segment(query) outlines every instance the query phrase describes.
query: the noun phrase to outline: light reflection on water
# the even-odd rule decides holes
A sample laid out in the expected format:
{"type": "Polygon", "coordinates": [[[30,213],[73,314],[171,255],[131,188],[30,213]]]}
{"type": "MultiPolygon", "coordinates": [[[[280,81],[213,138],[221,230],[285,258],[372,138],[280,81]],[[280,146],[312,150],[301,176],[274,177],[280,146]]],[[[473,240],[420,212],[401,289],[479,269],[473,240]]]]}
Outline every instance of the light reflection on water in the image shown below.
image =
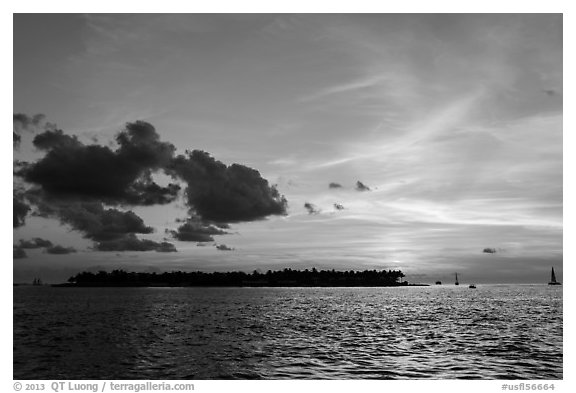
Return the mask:
{"type": "Polygon", "coordinates": [[[341,379],[418,379],[422,378],[443,379],[463,378],[482,379],[562,379],[562,289],[543,285],[484,285],[475,290],[454,286],[393,288],[76,288],[14,287],[14,379],[341,379]]]}

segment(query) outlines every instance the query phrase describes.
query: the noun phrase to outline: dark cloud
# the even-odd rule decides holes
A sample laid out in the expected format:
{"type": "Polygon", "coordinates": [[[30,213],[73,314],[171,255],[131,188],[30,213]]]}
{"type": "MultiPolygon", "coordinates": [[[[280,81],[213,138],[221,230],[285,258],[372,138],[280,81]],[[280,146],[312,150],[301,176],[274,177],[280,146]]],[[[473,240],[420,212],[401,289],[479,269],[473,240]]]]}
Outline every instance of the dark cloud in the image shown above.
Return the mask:
{"type": "Polygon", "coordinates": [[[13,114],[13,122],[14,132],[19,132],[23,130],[33,131],[35,128],[40,127],[45,120],[46,116],[42,114],[37,114],[33,116],[29,116],[25,114],[21,113],[13,114]]]}
{"type": "Polygon", "coordinates": [[[141,121],[137,121],[132,123],[127,123],[125,130],[117,135],[116,140],[120,147],[117,153],[124,158],[144,167],[155,168],[159,168],[167,165],[172,158],[176,148],[170,143],[160,141],[159,135],[151,124],[141,121]]]}
{"type": "Polygon", "coordinates": [[[28,162],[20,160],[13,160],[13,168],[14,174],[18,174],[18,172],[24,168],[26,168],[29,164],[28,162]]]}
{"type": "Polygon", "coordinates": [[[52,242],[51,241],[39,238],[34,238],[31,240],[23,240],[21,239],[18,244],[18,248],[19,247],[23,249],[28,249],[45,248],[53,246],[52,242]]]}
{"type": "Polygon", "coordinates": [[[328,184],[330,189],[342,188],[342,185],[338,183],[332,182],[328,184]]]}
{"type": "Polygon", "coordinates": [[[25,180],[40,185],[44,191],[51,195],[61,197],[70,197],[83,196],[99,198],[104,197],[110,199],[121,199],[131,181],[135,180],[136,176],[126,176],[124,171],[116,172],[118,166],[115,153],[107,147],[95,145],[88,146],[80,145],[79,147],[69,148],[61,148],[57,147],[50,150],[44,158],[22,170],[20,173],[25,180]]]}
{"type": "Polygon", "coordinates": [[[370,191],[370,188],[361,182],[359,181],[357,181],[356,186],[356,190],[359,191],[370,191]]]}
{"type": "Polygon", "coordinates": [[[21,140],[21,135],[22,131],[26,131],[33,132],[43,125],[45,118],[44,114],[38,114],[33,116],[29,116],[25,114],[21,113],[13,114],[13,146],[15,149],[19,147],[21,140]]]}
{"type": "Polygon", "coordinates": [[[203,222],[197,219],[189,219],[176,230],[168,230],[167,232],[171,234],[175,239],[182,241],[207,242],[214,241],[213,235],[222,235],[228,233],[215,225],[203,222]]]}
{"type": "Polygon", "coordinates": [[[308,214],[318,214],[322,211],[319,209],[314,205],[310,203],[306,202],[304,205],[304,207],[308,212],[308,214]]]}
{"type": "Polygon", "coordinates": [[[171,143],[161,142],[153,126],[144,122],[138,122],[126,124],[126,129],[117,135],[116,140],[119,146],[115,151],[106,146],[94,145],[85,145],[72,136],[65,135],[61,130],[47,131],[35,137],[34,143],[37,147],[47,151],[46,155],[38,161],[27,166],[17,173],[27,181],[39,185],[48,195],[60,198],[84,198],[101,200],[109,203],[150,204],[167,203],[175,199],[180,188],[173,184],[163,188],[151,180],[151,173],[166,166],[172,158],[175,148],[171,143]]]}
{"type": "Polygon", "coordinates": [[[25,250],[19,247],[13,247],[13,259],[20,259],[28,257],[25,251],[25,250]]]}
{"type": "Polygon", "coordinates": [[[219,244],[221,245],[217,245],[216,248],[217,249],[221,251],[233,251],[234,249],[235,248],[231,248],[223,244],[219,244]]]}
{"type": "Polygon", "coordinates": [[[181,188],[178,184],[171,183],[164,187],[160,186],[151,180],[151,176],[146,175],[141,179],[131,184],[125,196],[125,202],[134,205],[147,205],[166,204],[175,200],[181,188]]]}
{"type": "MultiPolygon", "coordinates": [[[[131,211],[124,212],[113,208],[104,209],[104,205],[147,205],[164,204],[174,201],[180,191],[180,186],[174,183],[163,187],[154,182],[152,177],[155,172],[161,171],[186,184],[186,200],[191,216],[176,230],[167,231],[178,240],[201,242],[214,241],[213,236],[225,234],[230,222],[258,220],[273,214],[286,214],[287,201],[258,171],[239,164],[225,165],[205,152],[196,150],[174,158],[175,148],[171,143],[161,141],[154,127],[147,122],[138,121],[128,124],[116,137],[116,147],[82,143],[76,136],[66,134],[52,125],[34,137],[33,143],[36,148],[47,153],[35,162],[15,166],[15,175],[36,186],[27,191],[27,200],[37,207],[35,214],[46,217],[55,217],[96,242],[95,249],[115,251],[133,250],[171,252],[176,250],[171,243],[158,243],[148,240],[139,240],[135,235],[151,233],[152,229],[144,224],[143,220],[131,211]]],[[[30,208],[22,198],[14,198],[14,226],[21,226],[30,208]]],[[[16,114],[15,121],[22,127],[38,126],[45,118],[16,114]]]]}
{"type": "Polygon", "coordinates": [[[19,147],[21,140],[21,136],[19,135],[15,132],[13,132],[13,148],[15,148],[15,149],[19,147]]]}
{"type": "Polygon", "coordinates": [[[177,252],[177,250],[174,244],[167,242],[160,242],[158,248],[155,250],[158,252],[177,252]]]}
{"type": "Polygon", "coordinates": [[[13,197],[13,227],[16,228],[25,225],[25,218],[31,209],[29,205],[24,201],[23,195],[14,192],[13,197]]]}
{"type": "Polygon", "coordinates": [[[47,203],[39,205],[41,213],[47,216],[56,217],[63,223],[68,224],[76,230],[84,233],[85,237],[97,241],[102,241],[118,239],[126,235],[135,233],[148,234],[153,232],[153,228],[146,226],[141,218],[131,211],[124,212],[113,208],[105,209],[100,202],[76,202],[74,203],[67,203],[53,204],[47,203]]]}
{"type": "Polygon", "coordinates": [[[497,253],[497,250],[494,248],[484,248],[482,252],[485,253],[493,254],[497,253]]]}
{"type": "Polygon", "coordinates": [[[233,222],[257,220],[273,214],[286,214],[287,200],[280,195],[274,186],[270,186],[267,180],[262,178],[258,171],[239,164],[226,165],[216,160],[204,151],[195,150],[185,155],[179,155],[173,161],[170,167],[172,175],[182,178],[187,184],[186,194],[188,205],[203,219],[219,222],[233,222]]]}
{"type": "Polygon", "coordinates": [[[63,133],[63,131],[58,129],[48,130],[41,134],[35,136],[33,140],[33,145],[38,149],[47,151],[56,148],[72,149],[81,147],[82,145],[76,136],[71,136],[63,133]]]}
{"type": "Polygon", "coordinates": [[[175,252],[177,251],[173,244],[166,242],[157,242],[146,239],[138,239],[132,232],[120,238],[98,242],[96,245],[95,249],[99,251],[147,251],[170,252],[175,252]]]}
{"type": "Polygon", "coordinates": [[[338,203],[334,203],[334,208],[337,210],[343,210],[345,209],[343,205],[338,203]]]}
{"type": "Polygon", "coordinates": [[[64,247],[59,245],[55,245],[50,247],[46,248],[46,252],[50,254],[63,255],[77,252],[74,248],[70,247],[64,247]]]}

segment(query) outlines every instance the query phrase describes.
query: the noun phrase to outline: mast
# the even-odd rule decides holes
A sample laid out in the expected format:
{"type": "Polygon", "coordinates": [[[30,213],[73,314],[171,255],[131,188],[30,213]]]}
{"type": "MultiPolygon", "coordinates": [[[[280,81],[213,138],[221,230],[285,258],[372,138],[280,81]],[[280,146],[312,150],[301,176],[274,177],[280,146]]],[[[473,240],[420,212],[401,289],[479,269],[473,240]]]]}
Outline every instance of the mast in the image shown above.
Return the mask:
{"type": "Polygon", "coordinates": [[[455,285],[459,285],[457,273],[455,273],[455,285]]]}

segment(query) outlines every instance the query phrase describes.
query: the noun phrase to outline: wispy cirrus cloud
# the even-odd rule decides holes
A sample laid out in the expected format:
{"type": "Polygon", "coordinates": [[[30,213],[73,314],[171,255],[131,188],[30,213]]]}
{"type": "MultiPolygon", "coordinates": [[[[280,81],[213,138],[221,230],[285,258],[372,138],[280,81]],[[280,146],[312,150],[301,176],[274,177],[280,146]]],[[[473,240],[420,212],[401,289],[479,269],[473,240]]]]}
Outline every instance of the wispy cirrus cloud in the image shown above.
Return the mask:
{"type": "Polygon", "coordinates": [[[322,161],[314,161],[304,164],[307,170],[323,169],[349,163],[353,161],[365,160],[388,161],[391,155],[397,155],[409,158],[411,151],[419,151],[434,138],[442,134],[449,134],[457,127],[461,126],[470,119],[471,112],[475,110],[485,96],[485,91],[481,88],[476,91],[466,94],[455,99],[424,117],[403,126],[402,132],[392,133],[379,133],[366,135],[365,139],[342,145],[339,157],[330,157],[322,161]]]}
{"type": "Polygon", "coordinates": [[[327,87],[315,93],[298,98],[300,102],[308,102],[335,95],[364,90],[380,86],[388,78],[378,75],[370,76],[363,78],[350,81],[349,82],[327,87]]]}

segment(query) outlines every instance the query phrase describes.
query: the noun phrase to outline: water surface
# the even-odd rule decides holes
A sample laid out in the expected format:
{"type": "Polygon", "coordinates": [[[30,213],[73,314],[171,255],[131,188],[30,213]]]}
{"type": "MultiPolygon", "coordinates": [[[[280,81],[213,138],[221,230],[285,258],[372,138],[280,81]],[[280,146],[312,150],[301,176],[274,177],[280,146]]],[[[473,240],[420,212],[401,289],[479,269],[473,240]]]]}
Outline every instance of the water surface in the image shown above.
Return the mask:
{"type": "Polygon", "coordinates": [[[543,285],[479,285],[477,290],[451,286],[376,288],[80,288],[14,287],[14,379],[372,379],[562,379],[562,288],[543,285]]]}

